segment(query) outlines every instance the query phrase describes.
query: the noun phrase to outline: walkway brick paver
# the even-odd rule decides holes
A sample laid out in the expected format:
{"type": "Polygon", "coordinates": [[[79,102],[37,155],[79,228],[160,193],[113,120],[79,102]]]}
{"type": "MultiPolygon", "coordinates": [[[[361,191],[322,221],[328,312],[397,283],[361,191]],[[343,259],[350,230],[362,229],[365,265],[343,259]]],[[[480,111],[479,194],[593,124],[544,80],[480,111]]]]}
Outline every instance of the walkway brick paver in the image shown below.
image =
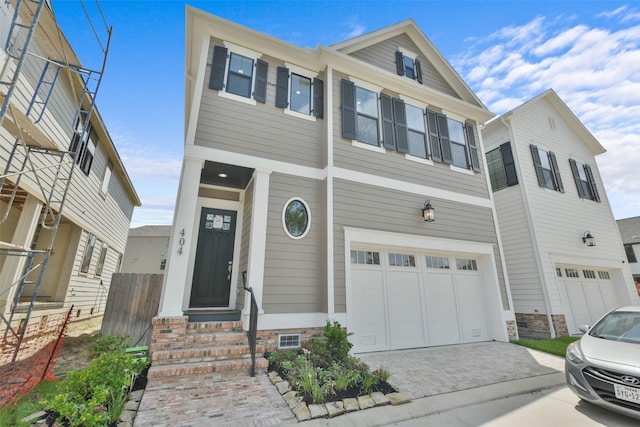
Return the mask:
{"type": "Polygon", "coordinates": [[[295,418],[280,395],[264,374],[257,374],[254,378],[242,376],[220,379],[214,375],[202,375],[159,379],[150,381],[146,388],[134,423],[134,427],[171,427],[240,426],[277,426],[295,422],[295,418]]]}

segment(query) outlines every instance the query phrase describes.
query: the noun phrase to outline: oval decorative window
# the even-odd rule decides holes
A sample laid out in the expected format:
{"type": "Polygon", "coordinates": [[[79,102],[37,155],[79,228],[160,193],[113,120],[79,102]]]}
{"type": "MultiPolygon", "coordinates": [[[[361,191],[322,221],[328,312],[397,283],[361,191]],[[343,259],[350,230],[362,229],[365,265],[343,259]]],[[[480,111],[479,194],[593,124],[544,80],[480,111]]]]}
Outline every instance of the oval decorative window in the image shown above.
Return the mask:
{"type": "Polygon", "coordinates": [[[283,212],[282,219],[284,228],[289,237],[296,239],[303,238],[307,233],[310,227],[311,219],[309,208],[305,201],[299,198],[291,198],[285,205],[283,212]]]}

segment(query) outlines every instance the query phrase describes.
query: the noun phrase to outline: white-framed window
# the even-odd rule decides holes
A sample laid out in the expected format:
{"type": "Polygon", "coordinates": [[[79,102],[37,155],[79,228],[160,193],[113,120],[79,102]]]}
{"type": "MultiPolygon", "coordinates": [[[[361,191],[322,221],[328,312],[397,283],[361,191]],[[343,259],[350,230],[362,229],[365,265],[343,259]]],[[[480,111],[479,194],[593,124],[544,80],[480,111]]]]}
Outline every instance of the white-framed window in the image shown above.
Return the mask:
{"type": "Polygon", "coordinates": [[[101,276],[102,274],[105,261],[108,249],[108,244],[104,241],[101,246],[101,250],[97,261],[95,275],[97,276],[101,276]]]}
{"type": "Polygon", "coordinates": [[[581,198],[592,200],[599,203],[600,199],[595,180],[591,167],[589,165],[580,163],[572,159],[569,159],[570,165],[579,196],[581,198]]]}
{"type": "Polygon", "coordinates": [[[530,145],[534,165],[539,186],[560,192],[564,192],[564,188],[562,182],[556,158],[554,153],[540,148],[534,145],[530,145]]]}
{"type": "Polygon", "coordinates": [[[427,268],[438,269],[450,269],[449,259],[448,257],[432,256],[426,256],[426,266],[427,268]]]}
{"type": "Polygon", "coordinates": [[[462,122],[449,118],[448,117],[447,122],[450,141],[451,156],[453,165],[465,169],[469,168],[469,163],[467,157],[467,152],[464,131],[464,126],[462,122]]]}
{"type": "Polygon", "coordinates": [[[350,255],[352,264],[369,265],[380,265],[380,253],[375,251],[357,250],[351,250],[350,255]]]}
{"type": "Polygon", "coordinates": [[[282,214],[282,222],[284,230],[289,237],[293,239],[301,239],[307,235],[311,225],[311,215],[309,207],[303,199],[296,197],[290,199],[285,203],[282,214]]]}
{"type": "Polygon", "coordinates": [[[268,64],[260,59],[262,54],[247,48],[225,41],[223,45],[214,45],[209,83],[209,89],[218,90],[218,95],[227,98],[255,105],[256,101],[264,103],[266,99],[268,64]]]}
{"type": "Polygon", "coordinates": [[[456,266],[457,270],[477,271],[478,270],[477,265],[477,263],[475,259],[468,259],[456,258],[456,266]]]}
{"type": "Polygon", "coordinates": [[[392,253],[388,253],[389,261],[389,266],[408,267],[416,267],[415,260],[415,256],[410,254],[392,253]]]}
{"type": "Polygon", "coordinates": [[[112,174],[113,168],[113,163],[109,160],[106,167],[101,186],[100,191],[100,193],[104,196],[106,196],[108,192],[109,185],[112,174]]]}
{"type": "Polygon", "coordinates": [[[83,172],[88,175],[91,169],[98,141],[97,135],[91,123],[87,123],[83,133],[83,127],[85,127],[86,114],[81,114],[76,117],[75,128],[69,150],[74,153],[75,161],[83,172]]]}
{"type": "Polygon", "coordinates": [[[583,274],[584,278],[592,279],[596,279],[596,274],[594,270],[583,270],[583,274]]]}
{"type": "Polygon", "coordinates": [[[579,278],[579,273],[577,269],[569,268],[565,268],[565,276],[571,278],[579,278]]]}
{"type": "Polygon", "coordinates": [[[93,233],[89,233],[86,246],[85,245],[85,250],[82,261],[81,266],[80,273],[88,273],[96,241],[96,237],[93,233]]]}
{"type": "Polygon", "coordinates": [[[277,67],[276,90],[276,99],[275,103],[276,107],[283,108],[284,113],[313,121],[317,118],[322,118],[324,107],[323,99],[324,85],[323,81],[317,78],[318,73],[289,63],[285,63],[285,67],[277,67]]]}
{"type": "Polygon", "coordinates": [[[278,334],[278,349],[295,349],[300,348],[301,340],[301,333],[293,333],[291,334],[278,334]]]}
{"type": "Polygon", "coordinates": [[[417,54],[414,53],[400,47],[396,52],[396,68],[397,74],[415,80],[419,83],[423,81],[420,61],[417,58],[417,54]]]}
{"type": "Polygon", "coordinates": [[[422,158],[427,159],[429,155],[427,144],[426,135],[425,114],[422,108],[405,103],[405,108],[407,128],[408,154],[422,158]]]}

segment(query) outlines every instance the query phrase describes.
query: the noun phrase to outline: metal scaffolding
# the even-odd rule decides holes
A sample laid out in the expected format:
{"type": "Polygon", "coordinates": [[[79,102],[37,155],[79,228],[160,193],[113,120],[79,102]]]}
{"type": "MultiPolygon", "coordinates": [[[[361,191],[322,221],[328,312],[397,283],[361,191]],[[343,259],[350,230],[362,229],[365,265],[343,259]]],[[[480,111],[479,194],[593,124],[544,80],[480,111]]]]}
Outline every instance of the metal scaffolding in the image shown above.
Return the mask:
{"type": "Polygon", "coordinates": [[[92,70],[69,62],[68,57],[76,57],[65,50],[66,41],[56,21],[50,0],[15,0],[13,16],[4,48],[7,60],[0,77],[0,108],[0,127],[7,129],[14,139],[12,147],[8,148],[8,159],[0,177],[0,202],[0,224],[6,222],[12,209],[21,210],[29,194],[37,198],[43,206],[39,216],[39,227],[51,231],[47,246],[41,250],[0,241],[0,257],[24,257],[24,268],[20,277],[0,292],[0,299],[11,299],[7,317],[5,306],[0,311],[0,325],[4,330],[2,344],[15,347],[12,365],[16,359],[25,331],[36,302],[63,213],[65,203],[75,170],[82,162],[87,150],[83,150],[89,137],[91,116],[94,110],[96,97],[102,80],[110,43],[112,30],[102,18],[106,31],[106,43],[102,43],[82,2],[82,6],[102,50],[102,64],[99,70],[92,70]],[[66,73],[75,104],[72,122],[65,124],[71,135],[71,139],[63,147],[46,128],[38,125],[44,116],[61,73],[66,73]],[[59,42],[62,58],[44,57],[29,49],[38,31],[46,31],[39,22],[45,8],[56,34],[48,34],[49,39],[59,42]],[[13,322],[26,285],[32,285],[33,291],[25,317],[19,326],[13,322]],[[24,65],[29,57],[41,67],[40,77],[36,85],[25,84],[24,65]],[[32,189],[30,194],[21,184],[23,179],[28,180],[32,189]]]}

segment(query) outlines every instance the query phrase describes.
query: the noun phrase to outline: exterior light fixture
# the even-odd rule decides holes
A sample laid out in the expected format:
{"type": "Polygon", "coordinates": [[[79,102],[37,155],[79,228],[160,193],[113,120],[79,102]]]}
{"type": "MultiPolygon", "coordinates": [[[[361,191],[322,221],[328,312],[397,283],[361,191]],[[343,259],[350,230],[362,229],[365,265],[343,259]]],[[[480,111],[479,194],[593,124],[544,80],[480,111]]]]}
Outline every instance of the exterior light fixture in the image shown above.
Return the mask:
{"type": "Polygon", "coordinates": [[[220,173],[219,172],[218,177],[223,178],[225,178],[229,176],[225,173],[220,173]]]}
{"type": "Polygon", "coordinates": [[[431,222],[435,221],[435,210],[431,204],[429,199],[425,202],[424,207],[422,210],[423,217],[425,222],[431,222]]]}
{"type": "Polygon", "coordinates": [[[583,242],[587,245],[585,246],[591,247],[596,246],[595,239],[591,234],[589,231],[585,231],[582,238],[583,242]]]}

